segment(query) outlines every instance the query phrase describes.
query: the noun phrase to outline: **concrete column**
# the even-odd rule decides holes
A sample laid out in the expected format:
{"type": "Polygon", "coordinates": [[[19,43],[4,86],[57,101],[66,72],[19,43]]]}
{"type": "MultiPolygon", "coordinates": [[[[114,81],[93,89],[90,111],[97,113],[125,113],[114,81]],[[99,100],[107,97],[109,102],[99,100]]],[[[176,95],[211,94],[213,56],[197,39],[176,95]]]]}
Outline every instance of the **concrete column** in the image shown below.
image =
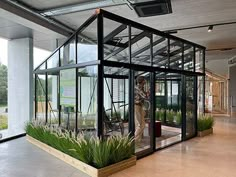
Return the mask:
{"type": "Polygon", "coordinates": [[[32,75],[33,67],[33,40],[30,38],[22,38],[20,39],[16,39],[8,41],[8,115],[9,131],[12,135],[16,135],[20,133],[24,133],[25,123],[29,121],[33,116],[33,73],[32,75]]]}

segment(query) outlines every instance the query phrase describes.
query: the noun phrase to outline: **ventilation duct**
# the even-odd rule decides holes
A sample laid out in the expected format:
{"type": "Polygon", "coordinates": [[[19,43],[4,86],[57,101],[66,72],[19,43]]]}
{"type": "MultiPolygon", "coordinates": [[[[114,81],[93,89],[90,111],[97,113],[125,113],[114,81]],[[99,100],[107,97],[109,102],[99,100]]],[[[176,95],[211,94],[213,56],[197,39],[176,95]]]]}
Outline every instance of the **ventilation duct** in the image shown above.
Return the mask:
{"type": "Polygon", "coordinates": [[[147,1],[134,0],[131,5],[133,5],[132,6],[140,18],[141,17],[146,17],[158,15],[163,15],[172,13],[171,0],[157,0],[147,1]]]}

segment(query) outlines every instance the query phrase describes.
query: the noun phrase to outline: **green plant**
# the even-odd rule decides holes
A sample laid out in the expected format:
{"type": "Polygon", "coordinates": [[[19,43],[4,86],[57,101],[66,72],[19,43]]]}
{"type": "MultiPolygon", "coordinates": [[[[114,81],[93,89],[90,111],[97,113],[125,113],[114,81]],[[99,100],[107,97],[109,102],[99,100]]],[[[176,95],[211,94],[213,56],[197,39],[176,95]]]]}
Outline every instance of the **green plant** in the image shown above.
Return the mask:
{"type": "Polygon", "coordinates": [[[156,110],[155,115],[155,120],[157,120],[163,122],[164,121],[165,111],[164,109],[158,109],[160,110],[156,110]]]}
{"type": "Polygon", "coordinates": [[[176,114],[176,123],[177,125],[181,125],[182,119],[182,115],[181,111],[177,111],[176,114]]]}
{"type": "Polygon", "coordinates": [[[161,111],[157,110],[155,112],[155,120],[160,121],[160,112],[161,111]]]}
{"type": "Polygon", "coordinates": [[[125,115],[123,120],[124,122],[128,122],[129,118],[129,110],[128,108],[125,112],[125,115]]]}
{"type": "Polygon", "coordinates": [[[166,113],[166,117],[168,121],[168,122],[172,124],[174,121],[174,114],[175,114],[173,110],[167,110],[166,113]]]}
{"type": "Polygon", "coordinates": [[[214,120],[212,116],[208,115],[199,115],[198,122],[197,120],[198,124],[198,131],[202,131],[212,128],[214,124],[214,120]]]}
{"type": "Polygon", "coordinates": [[[7,129],[8,127],[8,119],[6,115],[0,115],[0,130],[7,129]]]}
{"type": "Polygon", "coordinates": [[[90,134],[82,134],[82,133],[77,136],[76,137],[75,132],[69,131],[62,131],[61,129],[50,127],[39,122],[31,122],[26,125],[26,133],[36,139],[75,158],[80,160],[88,164],[97,168],[101,168],[106,166],[123,160],[131,157],[133,153],[132,148],[132,143],[134,139],[129,136],[130,135],[124,136],[111,136],[105,139],[100,139],[90,134]]]}

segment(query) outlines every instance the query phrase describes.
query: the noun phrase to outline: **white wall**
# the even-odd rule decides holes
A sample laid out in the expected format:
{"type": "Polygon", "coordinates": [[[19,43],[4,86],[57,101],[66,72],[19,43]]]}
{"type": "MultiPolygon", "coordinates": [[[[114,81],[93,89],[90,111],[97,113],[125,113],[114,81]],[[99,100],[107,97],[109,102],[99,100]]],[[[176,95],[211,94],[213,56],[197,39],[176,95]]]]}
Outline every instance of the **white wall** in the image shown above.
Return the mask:
{"type": "Polygon", "coordinates": [[[206,62],[206,68],[209,69],[217,74],[219,74],[225,76],[228,74],[228,68],[229,68],[228,64],[228,60],[227,59],[224,59],[220,60],[210,60],[206,62]]]}

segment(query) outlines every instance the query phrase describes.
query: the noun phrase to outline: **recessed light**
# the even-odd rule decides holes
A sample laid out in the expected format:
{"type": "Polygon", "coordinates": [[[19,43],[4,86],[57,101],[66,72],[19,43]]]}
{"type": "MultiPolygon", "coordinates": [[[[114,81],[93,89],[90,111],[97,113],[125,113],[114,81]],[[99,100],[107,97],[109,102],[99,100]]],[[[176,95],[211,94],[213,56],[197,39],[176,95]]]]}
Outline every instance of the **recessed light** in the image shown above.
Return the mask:
{"type": "Polygon", "coordinates": [[[212,32],[213,29],[213,25],[210,25],[208,29],[208,32],[212,32]]]}

